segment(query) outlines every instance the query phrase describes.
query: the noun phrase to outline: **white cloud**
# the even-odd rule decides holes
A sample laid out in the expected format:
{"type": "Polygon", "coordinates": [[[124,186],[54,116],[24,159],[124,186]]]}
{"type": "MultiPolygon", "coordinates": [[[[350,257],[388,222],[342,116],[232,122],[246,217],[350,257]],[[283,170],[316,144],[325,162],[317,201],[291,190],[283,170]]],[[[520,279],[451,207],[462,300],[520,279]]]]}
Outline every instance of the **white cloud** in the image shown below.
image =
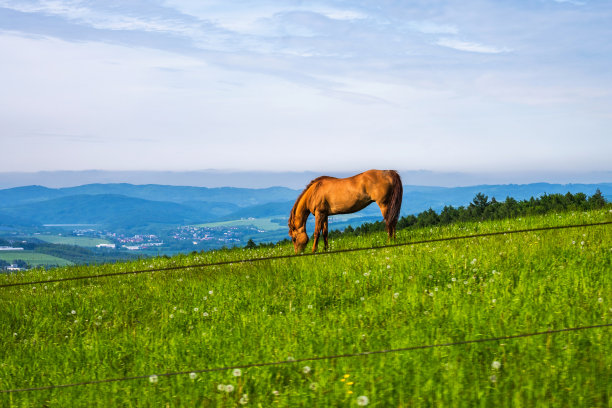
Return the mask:
{"type": "Polygon", "coordinates": [[[435,43],[441,46],[450,48],[461,51],[472,52],[477,53],[492,54],[507,53],[512,51],[511,49],[486,45],[472,42],[464,41],[454,38],[447,37],[445,38],[441,38],[435,43]]]}

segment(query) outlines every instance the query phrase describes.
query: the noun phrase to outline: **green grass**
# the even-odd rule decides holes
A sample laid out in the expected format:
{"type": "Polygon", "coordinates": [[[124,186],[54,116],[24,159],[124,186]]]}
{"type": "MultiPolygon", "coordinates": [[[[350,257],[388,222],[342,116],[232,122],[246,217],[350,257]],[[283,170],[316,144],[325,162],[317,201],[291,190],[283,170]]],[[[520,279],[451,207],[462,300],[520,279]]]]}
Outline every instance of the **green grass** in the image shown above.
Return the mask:
{"type": "Polygon", "coordinates": [[[243,227],[250,226],[267,231],[274,231],[287,228],[286,225],[280,225],[271,221],[273,219],[280,218],[278,217],[272,217],[270,218],[265,218],[247,219],[235,220],[211,223],[207,223],[196,225],[194,226],[199,227],[209,228],[224,227],[243,227]]]}
{"type": "Polygon", "coordinates": [[[44,266],[48,265],[55,266],[61,266],[72,265],[73,263],[65,259],[45,254],[38,253],[33,251],[24,250],[22,251],[0,251],[0,259],[9,262],[20,259],[23,260],[33,267],[44,266]]]}
{"type": "Polygon", "coordinates": [[[108,244],[112,242],[101,238],[70,236],[46,235],[35,235],[33,237],[49,243],[56,244],[72,245],[91,248],[91,247],[95,247],[99,244],[108,244]]]}
{"type": "MultiPolygon", "coordinates": [[[[606,226],[516,234],[367,251],[222,266],[0,289],[0,390],[199,369],[441,343],[612,322],[612,227],[606,226]]],[[[0,406],[14,407],[113,406],[237,406],[244,393],[249,395],[246,406],[300,407],[357,406],[357,396],[367,396],[372,407],[442,406],[447,407],[606,407],[612,406],[612,328],[590,330],[449,347],[244,369],[238,377],[226,371],[158,378],[156,384],[144,379],[42,391],[0,394],[0,406]],[[218,391],[219,384],[232,384],[234,392],[218,391]]],[[[239,249],[94,267],[73,267],[0,276],[0,284],[4,283],[287,254],[293,251],[288,247],[252,250],[239,249]]],[[[464,235],[484,232],[612,220],[612,214],[608,210],[466,224],[398,232],[398,241],[464,235]]],[[[387,238],[380,234],[335,240],[331,249],[363,247],[384,244],[387,238]]]]}

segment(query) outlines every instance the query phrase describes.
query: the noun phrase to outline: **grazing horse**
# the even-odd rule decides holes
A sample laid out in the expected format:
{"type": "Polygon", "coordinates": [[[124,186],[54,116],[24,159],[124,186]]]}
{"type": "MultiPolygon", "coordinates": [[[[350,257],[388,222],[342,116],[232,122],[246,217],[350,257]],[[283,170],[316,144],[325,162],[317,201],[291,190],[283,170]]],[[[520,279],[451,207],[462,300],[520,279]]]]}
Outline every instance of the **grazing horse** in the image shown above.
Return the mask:
{"type": "Polygon", "coordinates": [[[296,253],[303,251],[309,240],[306,230],[306,220],[311,213],[315,216],[315,226],[313,252],[317,250],[319,235],[322,231],[326,251],[328,246],[328,215],[354,213],[374,202],[378,204],[386,224],[386,229],[390,239],[395,237],[395,229],[399,216],[402,200],[403,188],[399,174],[393,170],[369,170],[351,177],[341,179],[327,176],[321,176],[311,181],[297,199],[291,211],[288,224],[289,231],[296,253]]]}

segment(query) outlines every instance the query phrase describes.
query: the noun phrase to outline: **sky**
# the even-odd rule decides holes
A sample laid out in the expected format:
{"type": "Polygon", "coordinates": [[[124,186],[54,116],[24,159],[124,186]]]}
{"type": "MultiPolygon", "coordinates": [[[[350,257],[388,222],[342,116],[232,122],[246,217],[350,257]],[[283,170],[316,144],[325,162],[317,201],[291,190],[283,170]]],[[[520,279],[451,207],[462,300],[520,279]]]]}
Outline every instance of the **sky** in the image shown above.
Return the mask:
{"type": "Polygon", "coordinates": [[[28,172],[62,170],[125,170],[186,171],[210,169],[285,171],[342,171],[387,168],[449,172],[575,172],[612,170],[612,1],[604,0],[391,1],[332,0],[286,1],[220,0],[0,0],[0,172],[28,172]]]}

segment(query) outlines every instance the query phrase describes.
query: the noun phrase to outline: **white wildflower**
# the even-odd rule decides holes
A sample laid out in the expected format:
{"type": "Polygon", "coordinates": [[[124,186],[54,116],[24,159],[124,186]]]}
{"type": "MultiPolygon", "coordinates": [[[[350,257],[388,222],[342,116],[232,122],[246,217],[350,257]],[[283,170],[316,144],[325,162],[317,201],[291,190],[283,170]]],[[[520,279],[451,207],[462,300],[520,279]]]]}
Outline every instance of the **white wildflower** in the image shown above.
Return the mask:
{"type": "Polygon", "coordinates": [[[362,396],[364,395],[357,397],[357,405],[360,406],[364,406],[368,405],[369,401],[369,398],[366,396],[362,396]]]}
{"type": "Polygon", "coordinates": [[[149,376],[149,381],[152,383],[157,383],[158,381],[158,376],[156,375],[153,375],[149,376]]]}
{"type": "Polygon", "coordinates": [[[496,360],[497,361],[493,361],[491,367],[496,370],[500,369],[501,365],[501,363],[500,362],[496,360]]]}
{"type": "Polygon", "coordinates": [[[303,372],[303,373],[307,374],[310,373],[311,369],[309,366],[304,366],[302,370],[303,372]]]}
{"type": "Polygon", "coordinates": [[[232,376],[238,377],[242,375],[242,374],[241,370],[237,368],[238,369],[234,369],[232,373],[234,375],[232,376]]]}

